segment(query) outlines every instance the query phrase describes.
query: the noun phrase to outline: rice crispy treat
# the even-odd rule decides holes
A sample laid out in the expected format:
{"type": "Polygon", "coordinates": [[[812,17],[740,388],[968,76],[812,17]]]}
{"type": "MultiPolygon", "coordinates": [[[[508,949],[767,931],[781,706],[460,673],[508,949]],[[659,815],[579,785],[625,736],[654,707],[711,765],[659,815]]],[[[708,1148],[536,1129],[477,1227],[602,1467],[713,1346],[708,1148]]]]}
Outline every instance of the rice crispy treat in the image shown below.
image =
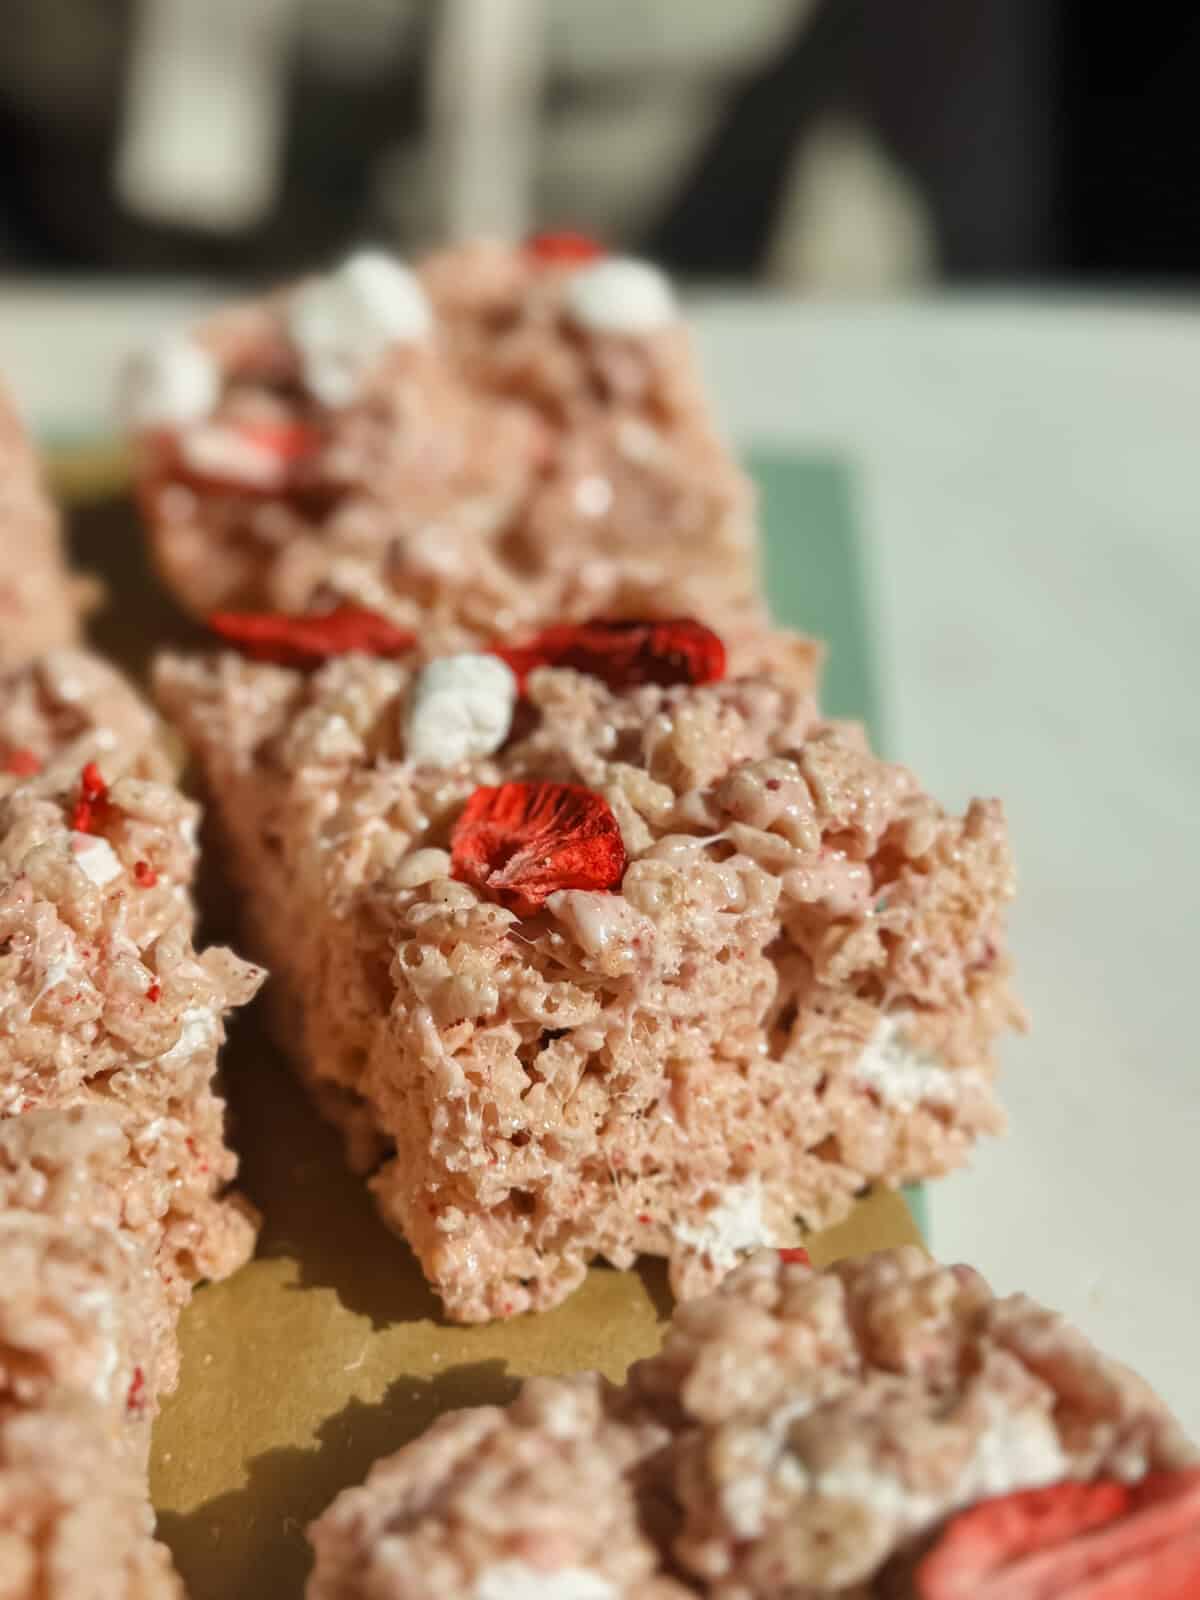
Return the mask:
{"type": "Polygon", "coordinates": [[[88,1395],[104,1413],[118,1447],[143,1471],[148,1457],[150,1427],[161,1390],[175,1382],[177,1359],[173,1338],[174,1319],[150,1253],[111,1228],[68,1223],[5,1208],[0,1217],[0,1408],[17,1404],[33,1412],[62,1394],[88,1395]]]}
{"type": "Polygon", "coordinates": [[[115,1211],[128,1238],[155,1259],[172,1305],[181,1305],[198,1279],[225,1276],[245,1260],[253,1247],[255,1221],[243,1202],[226,1194],[237,1163],[224,1138],[224,1107],[213,1082],[225,1013],[251,998],[263,974],[225,949],[195,950],[191,885],[197,857],[197,808],[163,777],[171,766],[161,728],[121,680],[85,657],[45,658],[0,684],[0,914],[0,1191],[32,1197],[34,1209],[82,1222],[111,1223],[115,1211]],[[105,1139],[91,1142],[94,1124],[49,1116],[35,1123],[25,1117],[92,1107],[105,1116],[105,1139]],[[79,768],[74,762],[92,750],[100,757],[79,768]]]}
{"type": "Polygon", "coordinates": [[[212,1131],[207,1155],[182,1120],[160,1118],[162,1129],[147,1124],[144,1115],[124,1109],[98,1095],[63,1109],[27,1111],[0,1122],[0,1215],[17,1212],[72,1227],[115,1234],[135,1276],[149,1269],[154,1278],[149,1293],[165,1297],[147,1301],[140,1320],[153,1331],[153,1360],[135,1363],[142,1376],[134,1382],[131,1412],[153,1417],[159,1395],[175,1388],[179,1355],[174,1339],[176,1317],[196,1281],[222,1278],[239,1265],[253,1244],[254,1222],[249,1210],[232,1195],[214,1199],[208,1166],[217,1130],[212,1131]]]}
{"type": "Polygon", "coordinates": [[[997,802],[974,801],[963,818],[945,815],[907,771],[874,758],[856,727],[820,722],[810,695],[770,677],[620,691],[565,667],[531,670],[516,708],[492,701],[496,663],[469,654],[427,664],[343,656],[310,674],[223,656],[160,663],[158,695],[197,754],[241,892],[248,939],[276,975],[279,1030],[390,1224],[407,1238],[453,1320],[482,1320],[555,1305],[576,1287],[594,1256],[628,1267],[640,1253],[666,1256],[677,1295],[702,1294],[745,1253],[764,1244],[784,1245],[843,1216],[866,1185],[922,1180],[961,1164],[978,1137],[1002,1126],[992,1081],[992,1040],[1018,1017],[1009,989],[1001,918],[1013,884],[1003,817],[997,802]],[[496,785],[562,799],[566,823],[498,840],[494,875],[449,848],[496,785]],[[509,871],[514,862],[541,886],[531,904],[509,871]],[[589,878],[597,849],[607,881],[589,878]]]}
{"type": "Polygon", "coordinates": [[[179,763],[162,722],[122,674],[91,652],[77,647],[49,650],[0,677],[0,796],[35,781],[43,792],[54,793],[72,786],[87,762],[100,762],[112,781],[123,775],[167,784],[175,780],[179,763]]]}
{"type": "Polygon", "coordinates": [[[77,635],[77,588],[69,577],[64,564],[58,518],[47,493],[30,441],[6,394],[0,388],[0,667],[25,660],[37,653],[70,641],[77,635]]]}
{"type": "Polygon", "coordinates": [[[648,262],[607,256],[579,236],[549,235],[520,244],[475,240],[433,253],[419,268],[454,363],[469,386],[534,409],[553,444],[546,472],[534,485],[514,548],[531,573],[549,569],[560,583],[588,590],[577,599],[570,587],[549,613],[572,618],[594,614],[700,614],[728,625],[739,613],[763,620],[758,595],[753,490],[720,435],[690,336],[667,278],[648,262]],[[676,598],[656,605],[653,597],[673,591],[676,598]]]}
{"type": "Polygon", "coordinates": [[[183,1600],[184,1593],[165,1548],[153,1539],[153,1517],[140,1476],[113,1453],[110,1429],[99,1405],[79,1397],[63,1396],[35,1411],[0,1404],[0,1596],[5,1600],[183,1600]]]}
{"type": "Polygon", "coordinates": [[[667,287],[657,276],[658,316],[632,330],[587,326],[570,286],[581,275],[516,249],[494,252],[508,276],[503,310],[474,310],[473,299],[492,297],[496,263],[487,251],[466,250],[430,261],[423,282],[400,263],[378,255],[355,256],[337,270],[220,314],[188,335],[166,338],[131,367],[125,405],[140,457],[139,494],[156,560],[167,582],[188,610],[321,610],[346,599],[374,608],[401,625],[443,632],[449,647],[557,617],[705,615],[760,621],[750,491],[708,418],[687,339],[667,287]]]}
{"type": "Polygon", "coordinates": [[[364,1486],[346,1490],[309,1530],[317,1558],[307,1600],[434,1600],[513,1600],[538,1593],[555,1600],[680,1600],[693,1591],[662,1574],[662,1558],[651,1531],[645,1528],[636,1486],[638,1465],[671,1444],[671,1432],[656,1420],[627,1415],[616,1391],[592,1374],[557,1380],[529,1380],[512,1406],[449,1412],[403,1451],[374,1465],[364,1486]]]}
{"type": "Polygon", "coordinates": [[[635,1365],[623,1390],[596,1378],[530,1381],[512,1406],[447,1414],[421,1438],[372,1468],[365,1486],[345,1491],[309,1531],[317,1556],[308,1600],[512,1600],[534,1592],[563,1600],[639,1600],[689,1595],[735,1600],[830,1596],[849,1600],[909,1596],[912,1557],[954,1512],[989,1498],[1069,1480],[1132,1480],[1193,1468],[1200,1457],[1144,1382],[1099,1353],[1061,1318],[1021,1295],[998,1300],[973,1269],[938,1266],[910,1247],[817,1272],[763,1251],[729,1275],[714,1295],[679,1307],[660,1355],[635,1365]]]}

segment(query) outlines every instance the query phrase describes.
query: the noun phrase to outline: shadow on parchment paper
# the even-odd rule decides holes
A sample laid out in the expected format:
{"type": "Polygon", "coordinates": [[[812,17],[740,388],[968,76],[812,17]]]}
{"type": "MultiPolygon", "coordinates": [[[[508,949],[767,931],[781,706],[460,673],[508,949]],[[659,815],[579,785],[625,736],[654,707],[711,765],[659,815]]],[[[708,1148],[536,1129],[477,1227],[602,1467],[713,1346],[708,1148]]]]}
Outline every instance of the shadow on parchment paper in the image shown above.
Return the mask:
{"type": "Polygon", "coordinates": [[[164,1512],[158,1518],[158,1535],[169,1545],[192,1600],[298,1600],[312,1559],[304,1531],[343,1488],[361,1483],[373,1463],[419,1435],[444,1411],[484,1404],[505,1405],[514,1398],[521,1381],[508,1373],[502,1360],[490,1360],[457,1366],[430,1380],[398,1377],[375,1405],[354,1400],[320,1425],[316,1449],[284,1448],[267,1451],[247,1462],[245,1485],[186,1513],[164,1512]]]}
{"type": "Polygon", "coordinates": [[[364,1180],[346,1167],[338,1134],[324,1123],[266,1033],[264,1008],[260,1000],[233,1025],[224,1059],[225,1087],[230,1105],[232,1138],[242,1157],[238,1186],[265,1215],[257,1257],[294,1259],[299,1272],[294,1289],[331,1288],[344,1309],[368,1317],[376,1330],[414,1320],[445,1322],[439,1305],[407,1244],[382,1224],[364,1180]]]}
{"type": "Polygon", "coordinates": [[[176,606],[152,569],[135,507],[128,497],[114,495],[101,499],[81,501],[68,506],[66,520],[67,543],[72,564],[100,579],[105,595],[88,622],[89,642],[144,685],[152,658],[161,648],[193,648],[204,642],[204,631],[176,606]]]}

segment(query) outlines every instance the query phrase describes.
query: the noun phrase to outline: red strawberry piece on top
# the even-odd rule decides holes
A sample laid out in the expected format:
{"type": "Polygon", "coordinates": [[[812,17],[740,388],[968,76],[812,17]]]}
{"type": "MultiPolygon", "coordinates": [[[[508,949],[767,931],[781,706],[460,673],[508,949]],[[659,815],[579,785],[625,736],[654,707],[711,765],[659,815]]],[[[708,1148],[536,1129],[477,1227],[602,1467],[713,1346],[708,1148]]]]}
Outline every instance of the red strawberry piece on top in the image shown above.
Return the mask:
{"type": "Polygon", "coordinates": [[[95,762],[88,762],[81,772],[79,794],[73,806],[70,821],[71,828],[76,832],[91,833],[102,819],[108,807],[108,787],[95,762]]]}
{"type": "Polygon", "coordinates": [[[241,437],[285,463],[290,465],[309,458],[321,447],[323,437],[319,429],[300,421],[243,421],[231,425],[241,437]]]}
{"type": "Polygon", "coordinates": [[[556,624],[543,630],[522,646],[494,648],[522,682],[538,666],[567,667],[605,682],[609,688],[617,691],[648,684],[667,686],[683,684],[697,685],[718,681],[725,676],[726,652],[720,636],[693,618],[680,618],[658,621],[597,620],[579,624],[556,624]]]}
{"type": "Polygon", "coordinates": [[[1134,1486],[1113,1480],[1084,1483],[1070,1481],[982,1502],[952,1519],[916,1569],[916,1592],[920,1600],[1200,1600],[1200,1468],[1153,1476],[1134,1486]]]}
{"type": "Polygon", "coordinates": [[[283,420],[221,420],[213,419],[164,436],[163,443],[169,473],[197,490],[257,496],[284,493],[291,485],[298,468],[315,456],[323,443],[323,433],[306,422],[283,420]]]}
{"type": "Polygon", "coordinates": [[[210,629],[251,659],[296,668],[313,668],[332,658],[354,652],[389,659],[407,654],[416,642],[413,634],[397,627],[379,614],[357,605],[343,604],[328,613],[293,615],[279,613],[215,612],[206,619],[210,629]]]}
{"type": "Polygon", "coordinates": [[[558,230],[535,233],[525,243],[525,251],[541,264],[559,266],[584,265],[603,256],[606,252],[600,243],[585,233],[573,230],[558,230]]]}
{"type": "Polygon", "coordinates": [[[603,797],[580,785],[546,782],[510,782],[497,787],[481,787],[474,792],[456,823],[450,840],[453,877],[472,884],[491,898],[522,916],[535,914],[551,894],[562,889],[610,891],[619,887],[628,860],[616,819],[603,797]]]}
{"type": "Polygon", "coordinates": [[[807,1250],[802,1247],[785,1247],[778,1250],[779,1260],[784,1264],[802,1264],[806,1266],[811,1266],[811,1258],[807,1250]]]}
{"type": "Polygon", "coordinates": [[[19,777],[31,777],[37,775],[42,769],[42,761],[32,750],[25,748],[17,748],[9,751],[0,761],[0,767],[8,774],[19,777]]]}

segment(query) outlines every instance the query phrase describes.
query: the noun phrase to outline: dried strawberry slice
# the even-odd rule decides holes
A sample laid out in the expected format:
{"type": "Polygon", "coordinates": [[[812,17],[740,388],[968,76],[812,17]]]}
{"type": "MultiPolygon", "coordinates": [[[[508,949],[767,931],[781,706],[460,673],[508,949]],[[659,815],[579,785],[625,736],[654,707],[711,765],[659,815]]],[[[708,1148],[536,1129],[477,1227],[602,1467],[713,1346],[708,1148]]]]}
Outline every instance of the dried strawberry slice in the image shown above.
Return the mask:
{"type": "Polygon", "coordinates": [[[344,604],[324,614],[298,614],[235,612],[214,612],[207,619],[207,626],[251,659],[300,669],[313,668],[334,657],[354,653],[390,658],[408,654],[415,642],[414,635],[393,625],[379,614],[353,604],[344,604]]]}
{"type": "Polygon", "coordinates": [[[5,773],[19,777],[31,777],[37,775],[42,769],[42,761],[31,749],[21,747],[10,750],[0,762],[0,766],[5,773]]]}
{"type": "Polygon", "coordinates": [[[108,807],[108,787],[95,762],[88,762],[81,771],[80,790],[71,813],[70,826],[75,832],[90,833],[94,831],[108,807]]]}
{"type": "Polygon", "coordinates": [[[457,879],[473,884],[493,899],[522,916],[535,914],[553,892],[563,889],[611,891],[619,887],[628,860],[616,818],[603,797],[581,785],[536,781],[476,788],[460,816],[451,835],[452,873],[457,879]]]}
{"type": "Polygon", "coordinates": [[[133,1417],[141,1417],[144,1413],[147,1399],[145,1375],[142,1366],[135,1366],[127,1392],[126,1403],[126,1412],[133,1417]]]}
{"type": "Polygon", "coordinates": [[[528,238],[525,244],[525,251],[541,264],[559,266],[584,265],[603,256],[606,252],[600,243],[585,233],[573,230],[556,230],[536,233],[528,238]]]}
{"type": "Polygon", "coordinates": [[[609,688],[618,691],[642,685],[696,685],[719,681],[726,672],[726,653],[722,639],[710,629],[690,617],[656,621],[595,620],[580,624],[559,624],[548,627],[522,646],[494,648],[521,681],[537,666],[567,667],[602,680],[609,688]]]}
{"type": "Polygon", "coordinates": [[[811,1266],[811,1258],[807,1250],[802,1247],[787,1247],[778,1249],[778,1256],[782,1264],[800,1264],[811,1266]]]}
{"type": "Polygon", "coordinates": [[[230,425],[248,442],[290,465],[311,457],[321,447],[322,435],[319,429],[299,421],[243,421],[230,425]]]}
{"type": "Polygon", "coordinates": [[[162,438],[169,474],[199,491],[230,492],[259,498],[287,491],[298,468],[317,454],[324,440],[319,429],[300,421],[233,420],[208,422],[162,438]]]}
{"type": "Polygon", "coordinates": [[[1200,1468],[1155,1476],[1135,1486],[1109,1480],[1088,1483],[1068,1482],[984,1502],[953,1518],[916,1570],[916,1591],[921,1600],[1136,1600],[1196,1600],[1200,1595],[1200,1468]]]}

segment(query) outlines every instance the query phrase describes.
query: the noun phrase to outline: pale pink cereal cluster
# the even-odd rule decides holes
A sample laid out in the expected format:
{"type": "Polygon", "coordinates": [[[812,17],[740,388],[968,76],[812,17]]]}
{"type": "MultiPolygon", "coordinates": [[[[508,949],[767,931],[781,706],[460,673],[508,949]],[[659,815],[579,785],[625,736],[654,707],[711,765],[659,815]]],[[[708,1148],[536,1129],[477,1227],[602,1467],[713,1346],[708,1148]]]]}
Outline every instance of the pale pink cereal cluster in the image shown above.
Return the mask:
{"type": "Polygon", "coordinates": [[[918,1181],[960,1165],[978,1137],[1002,1125],[993,1087],[993,1039],[1015,1020],[1001,918],[1013,884],[1004,821],[996,802],[974,801],[963,818],[946,815],[904,769],[878,760],[855,727],[821,721],[810,695],[782,676],[743,677],[698,687],[612,689],[569,669],[534,670],[500,751],[442,766],[405,759],[416,665],[345,657],[308,676],[227,656],[161,664],[159,695],[199,757],[239,883],[251,941],[278,978],[282,1031],[322,1107],[341,1127],[387,1221],[408,1239],[451,1318],[474,1321],[548,1307],[567,1296],[596,1256],[626,1267],[641,1253],[666,1256],[677,1294],[701,1294],[754,1247],[786,1244],[843,1216],[866,1184],[918,1181]],[[576,783],[604,798],[618,823],[629,862],[614,892],[563,889],[523,920],[452,873],[450,833],[475,788],[515,780],[576,783]]]}
{"type": "Polygon", "coordinates": [[[311,1531],[319,1560],[308,1590],[309,1600],[348,1600],[352,1597],[507,1597],[537,1593],[588,1600],[620,1595],[635,1600],[681,1600],[688,1590],[661,1575],[661,1555],[643,1526],[629,1480],[640,1462],[671,1442],[670,1430],[653,1421],[625,1420],[606,1381],[588,1375],[558,1380],[532,1380],[508,1409],[488,1407],[446,1414],[406,1450],[374,1465],[364,1487],[346,1490],[311,1531]]]}
{"type": "Polygon", "coordinates": [[[668,302],[661,322],[627,332],[588,326],[571,306],[579,273],[539,264],[522,246],[468,246],[433,257],[417,273],[372,256],[219,315],[187,336],[165,341],[134,370],[128,405],[139,451],[139,495],[159,569],[187,609],[322,610],[346,598],[459,646],[554,619],[695,615],[735,629],[762,623],[751,489],[712,423],[684,323],[668,302]]]}
{"type": "Polygon", "coordinates": [[[213,1081],[225,1013],[252,996],[262,973],[225,950],[196,951],[193,940],[197,810],[170,781],[172,762],[161,725],[115,673],[81,652],[59,650],[0,681],[0,1286],[0,1596],[128,1596],[177,1593],[164,1555],[154,1544],[144,1479],[150,1427],[161,1396],[177,1379],[177,1316],[199,1278],[227,1276],[252,1250],[256,1219],[228,1189],[237,1165],[224,1136],[224,1108],[213,1081]]]}
{"type": "Polygon", "coordinates": [[[1021,1488],[1109,1474],[1128,1480],[1196,1463],[1199,1455],[1146,1384],[1100,1354],[1061,1318],[1022,1296],[998,1300],[972,1269],[940,1267],[911,1247],[817,1272],[764,1251],[732,1273],[712,1296],[679,1307],[660,1355],[635,1366],[621,1391],[594,1379],[530,1382],[512,1407],[455,1413],[371,1471],[365,1486],[344,1492],[310,1530],[317,1557],[309,1600],[508,1600],[531,1592],[565,1600],[623,1600],[699,1594],[713,1600],[774,1600],[783,1594],[870,1600],[908,1592],[901,1582],[907,1556],[926,1534],[963,1506],[1021,1488]]]}
{"type": "MultiPolygon", "coordinates": [[[[125,1178],[139,1229],[151,1236],[170,1295],[180,1302],[202,1270],[230,1271],[249,1250],[254,1230],[244,1209],[221,1196],[237,1165],[223,1138],[223,1108],[211,1082],[226,1012],[250,999],[263,975],[225,949],[195,950],[191,888],[197,857],[198,808],[165,779],[171,767],[160,725],[116,674],[83,655],[51,657],[9,676],[0,687],[0,749],[19,746],[43,763],[30,777],[4,779],[0,800],[0,1119],[80,1106],[98,1106],[119,1124],[125,1178]],[[80,756],[92,761],[108,781],[106,798],[82,830],[76,812],[81,790],[80,756]]],[[[59,1128],[53,1145],[72,1161],[86,1158],[86,1140],[59,1128]]]]}
{"type": "Polygon", "coordinates": [[[34,783],[35,792],[62,793],[76,783],[83,768],[91,760],[101,764],[110,781],[126,776],[168,784],[175,779],[177,765],[159,719],[119,672],[87,649],[66,647],[43,652],[25,665],[24,671],[9,671],[0,682],[0,796],[34,783]]]}
{"type": "Polygon", "coordinates": [[[77,587],[68,575],[64,562],[58,519],[45,488],[31,444],[6,394],[0,389],[0,668],[26,660],[39,652],[71,641],[77,634],[77,587]]]}
{"type": "Polygon", "coordinates": [[[36,1411],[0,1406],[0,1594],[13,1600],[183,1600],[184,1591],[173,1571],[167,1549],[152,1538],[153,1519],[141,1474],[113,1456],[108,1438],[89,1402],[64,1396],[36,1411]]]}

